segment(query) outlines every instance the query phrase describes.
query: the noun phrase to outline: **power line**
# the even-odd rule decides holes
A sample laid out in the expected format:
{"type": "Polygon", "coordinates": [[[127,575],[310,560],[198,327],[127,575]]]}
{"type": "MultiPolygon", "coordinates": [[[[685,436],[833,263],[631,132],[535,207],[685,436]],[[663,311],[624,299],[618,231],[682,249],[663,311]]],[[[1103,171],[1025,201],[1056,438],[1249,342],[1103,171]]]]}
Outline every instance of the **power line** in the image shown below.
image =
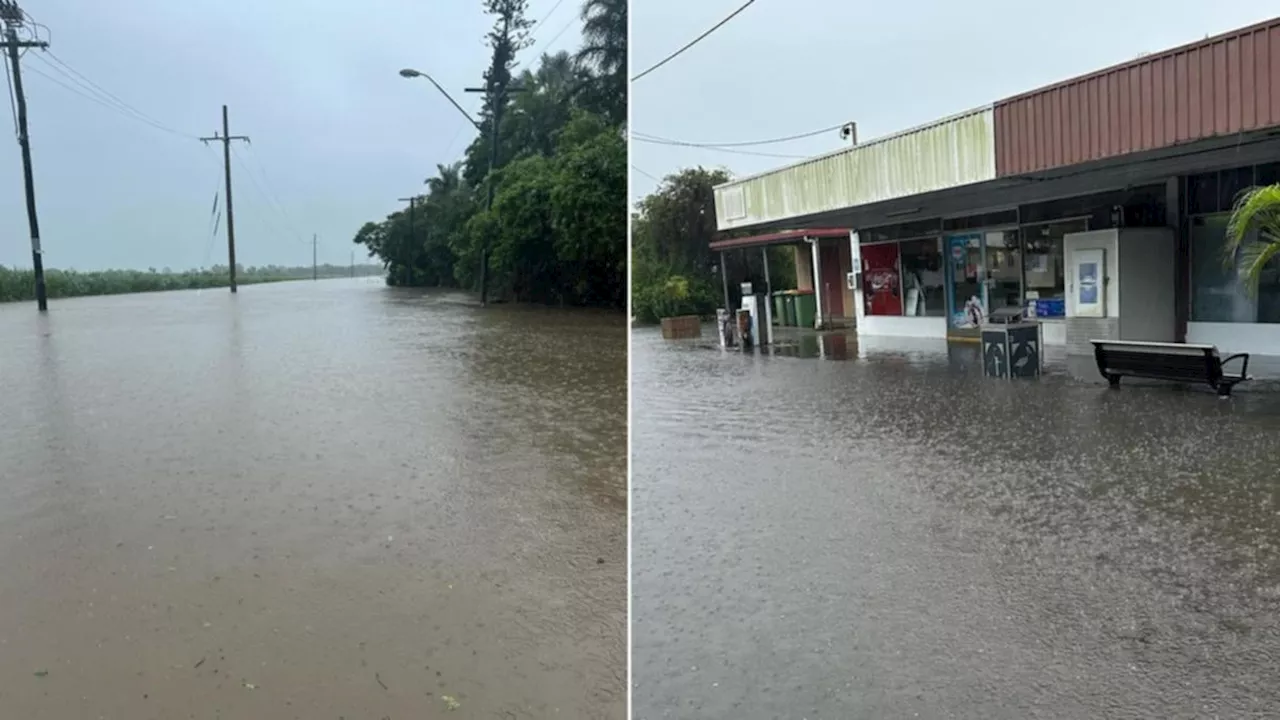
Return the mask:
{"type": "MultiPolygon", "coordinates": [[[[273,190],[273,186],[264,165],[255,150],[251,154],[263,182],[263,187],[259,189],[263,191],[274,210],[280,214],[286,226],[291,229],[299,241],[304,241],[301,233],[297,231],[297,227],[289,214],[285,209],[283,203],[279,201],[279,197],[273,190]]],[[[246,168],[246,172],[250,172],[251,180],[253,179],[252,172],[246,168]]]]}
{"type": "Polygon", "coordinates": [[[117,96],[81,73],[50,50],[46,50],[45,54],[58,65],[54,66],[39,55],[37,57],[51,66],[78,79],[85,85],[109,99],[125,110],[135,115],[140,119],[166,132],[189,139],[195,139],[194,135],[178,131],[165,125],[153,117],[122,100],[117,96]]]}
{"type": "Polygon", "coordinates": [[[725,148],[758,146],[783,143],[817,136],[839,130],[846,124],[840,124],[800,134],[764,140],[735,142],[698,142],[674,140],[646,133],[633,132],[632,136],[642,136],[659,141],[693,147],[710,147],[725,148]]]}
{"type": "Polygon", "coordinates": [[[535,35],[540,27],[553,15],[563,2],[565,0],[557,0],[551,9],[533,28],[530,33],[531,37],[535,35]]]}
{"type": "MultiPolygon", "coordinates": [[[[268,210],[282,215],[277,207],[273,205],[269,195],[262,186],[237,149],[232,146],[231,155],[249,178],[254,189],[261,195],[268,210]]],[[[284,231],[268,213],[263,213],[263,218],[269,226],[269,230],[274,234],[286,237],[292,234],[297,241],[304,242],[300,234],[293,230],[290,223],[286,222],[284,231]]]]}
{"type": "Polygon", "coordinates": [[[656,64],[631,78],[631,83],[655,71],[686,51],[727,23],[755,2],[757,0],[748,0],[742,6],[700,35],[656,64]]]}
{"type": "Polygon", "coordinates": [[[560,29],[544,46],[548,48],[566,32],[577,20],[577,18],[573,18],[560,29]]]}
{"type": "MultiPolygon", "coordinates": [[[[66,81],[42,71],[32,65],[26,69],[40,76],[74,94],[120,114],[124,117],[146,124],[155,129],[171,134],[186,138],[194,137],[175,130],[155,121],[136,111],[129,110],[123,105],[114,103],[100,96],[70,75],[51,63],[45,62],[46,66],[60,73],[66,81]]],[[[38,59],[42,59],[42,55],[34,55],[38,59]]]]}
{"type": "Polygon", "coordinates": [[[663,181],[633,164],[630,167],[637,172],[646,177],[656,182],[660,183],[663,181]]]}
{"type": "Polygon", "coordinates": [[[708,150],[731,154],[788,159],[804,159],[808,157],[803,155],[785,154],[752,151],[708,145],[694,145],[682,142],[668,141],[639,136],[633,134],[632,139],[639,142],[658,145],[681,147],[691,147],[699,149],[708,150]]]}

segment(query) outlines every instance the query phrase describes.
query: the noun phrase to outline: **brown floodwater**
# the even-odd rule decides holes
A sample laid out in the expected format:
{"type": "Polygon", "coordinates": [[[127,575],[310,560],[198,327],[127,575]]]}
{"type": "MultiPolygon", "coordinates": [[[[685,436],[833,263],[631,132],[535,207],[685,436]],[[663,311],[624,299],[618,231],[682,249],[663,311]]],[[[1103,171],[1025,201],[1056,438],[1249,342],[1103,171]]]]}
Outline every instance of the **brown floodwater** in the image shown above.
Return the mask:
{"type": "Polygon", "coordinates": [[[469,296],[391,290],[376,280],[343,280],[244,287],[236,297],[223,290],[55,300],[44,318],[28,303],[0,306],[0,702],[5,718],[374,718],[623,718],[626,692],[626,325],[621,314],[475,306],[469,296]]]}
{"type": "Polygon", "coordinates": [[[1274,380],[1247,383],[1227,402],[1208,389],[1125,381],[1119,390],[1109,390],[1094,369],[1077,377],[1060,364],[1042,379],[1013,382],[982,378],[977,346],[878,351],[834,334],[775,355],[721,351],[708,327],[703,340],[666,342],[651,328],[633,333],[632,703],[636,718],[1012,720],[1280,718],[1280,394],[1274,380]]]}

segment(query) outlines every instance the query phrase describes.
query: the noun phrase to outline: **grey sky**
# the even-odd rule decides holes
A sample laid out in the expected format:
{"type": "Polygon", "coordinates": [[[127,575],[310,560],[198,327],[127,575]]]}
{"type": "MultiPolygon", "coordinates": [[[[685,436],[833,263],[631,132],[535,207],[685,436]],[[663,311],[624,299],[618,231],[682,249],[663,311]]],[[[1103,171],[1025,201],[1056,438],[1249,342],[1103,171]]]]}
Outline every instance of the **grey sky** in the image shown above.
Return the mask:
{"type": "MultiPolygon", "coordinates": [[[[245,264],[309,265],[311,232],[320,233],[320,262],[347,263],[358,226],[397,209],[397,198],[417,191],[437,164],[458,160],[475,131],[425,80],[405,80],[396,72],[407,65],[430,73],[474,114],[481,100],[461,90],[479,84],[489,56],[482,37],[490,24],[479,0],[383,0],[367,4],[322,0],[131,0],[125,4],[79,0],[25,0],[23,8],[52,30],[52,51],[72,67],[129,104],[179,132],[205,137],[220,127],[220,105],[229,104],[232,134],[250,135],[253,147],[236,147],[242,162],[233,161],[238,260],[245,264]],[[285,210],[275,213],[245,166],[285,210]]],[[[24,59],[39,214],[47,267],[89,269],[112,267],[193,267],[226,262],[224,232],[210,244],[207,228],[214,190],[221,186],[221,149],[162,132],[66,91],[36,72],[62,79],[31,50],[24,59]]],[[[7,98],[0,123],[9,139],[0,143],[0,264],[30,267],[30,249],[23,197],[20,152],[12,133],[7,98]]],[[[579,0],[531,0],[530,18],[547,21],[535,32],[535,47],[521,55],[521,67],[530,66],[542,51],[573,50],[580,44],[579,0]]]]}
{"type": "MultiPolygon", "coordinates": [[[[750,141],[792,135],[856,119],[861,140],[882,136],[1066,78],[1271,17],[1276,7],[1251,0],[1076,0],[1064,4],[1018,0],[917,0],[837,2],[830,0],[760,0],[693,49],[631,86],[631,130],[688,142],[750,141]]],[[[684,44],[742,4],[740,0],[635,0],[630,11],[633,75],[684,44]]],[[[632,141],[631,163],[642,172],[661,177],[688,166],[724,167],[741,176],[786,164],[791,160],[731,154],[712,150],[654,145],[632,141]]],[[[835,132],[792,143],[743,149],[810,156],[841,146],[835,132]]],[[[632,200],[651,192],[657,183],[632,169],[632,200]]]]}

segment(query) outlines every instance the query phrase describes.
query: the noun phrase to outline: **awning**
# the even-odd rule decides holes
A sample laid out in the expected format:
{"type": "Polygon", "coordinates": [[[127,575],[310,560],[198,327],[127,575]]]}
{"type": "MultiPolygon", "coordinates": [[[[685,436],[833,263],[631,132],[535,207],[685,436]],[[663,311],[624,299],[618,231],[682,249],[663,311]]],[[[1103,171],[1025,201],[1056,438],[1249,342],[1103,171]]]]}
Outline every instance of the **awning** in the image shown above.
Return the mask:
{"type": "Polygon", "coordinates": [[[784,244],[795,244],[802,241],[806,238],[848,238],[850,229],[834,228],[817,228],[813,229],[790,230],[746,237],[732,238],[710,242],[709,248],[714,251],[719,251],[784,244]]]}

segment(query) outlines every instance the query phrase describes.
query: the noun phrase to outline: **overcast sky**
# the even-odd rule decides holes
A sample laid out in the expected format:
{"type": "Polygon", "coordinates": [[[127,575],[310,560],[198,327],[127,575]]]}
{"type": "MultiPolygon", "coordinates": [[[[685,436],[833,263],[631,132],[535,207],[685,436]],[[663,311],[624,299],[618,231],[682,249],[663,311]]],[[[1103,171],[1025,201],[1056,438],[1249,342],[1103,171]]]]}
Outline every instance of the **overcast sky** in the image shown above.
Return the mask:
{"type": "MultiPolygon", "coordinates": [[[[416,192],[437,164],[458,160],[475,131],[425,80],[405,80],[396,71],[408,65],[430,73],[474,114],[481,100],[461,90],[479,84],[490,54],[482,39],[490,23],[479,0],[379,0],[365,4],[327,0],[132,0],[120,4],[79,0],[25,0],[22,7],[52,31],[52,53],[96,84],[170,128],[194,136],[208,136],[221,127],[221,104],[230,105],[231,133],[251,136],[252,147],[236,146],[241,161],[232,160],[238,260],[245,264],[309,265],[311,233],[320,235],[320,262],[347,263],[357,228],[398,208],[397,198],[416,192]],[[277,197],[283,212],[272,211],[268,195],[277,197]]],[[[113,267],[182,269],[226,262],[225,233],[211,241],[207,230],[215,189],[221,187],[221,148],[161,131],[67,91],[38,72],[71,84],[33,49],[22,61],[28,100],[38,208],[47,267],[89,269],[113,267]]],[[[7,140],[0,141],[0,264],[30,267],[30,244],[23,197],[20,153],[6,106],[0,112],[7,140]]],[[[535,31],[535,47],[520,56],[524,67],[543,51],[574,50],[580,42],[579,0],[530,0],[530,18],[547,21],[535,31]]]]}
{"type": "MultiPolygon", "coordinates": [[[[915,0],[836,2],[829,0],[760,0],[694,48],[631,86],[632,131],[688,142],[743,142],[786,136],[857,120],[860,140],[878,137],[1106,66],[1263,20],[1280,12],[1275,5],[1254,0],[1078,0],[1063,4],[1018,0],[915,0]]],[[[698,35],[742,4],[742,0],[634,0],[631,7],[633,76],[698,35]]],[[[724,167],[740,177],[793,161],[695,148],[660,146],[632,141],[632,200],[653,191],[657,178],[690,166],[724,167]]],[[[841,146],[835,132],[806,140],[746,150],[812,156],[841,146]]]]}

